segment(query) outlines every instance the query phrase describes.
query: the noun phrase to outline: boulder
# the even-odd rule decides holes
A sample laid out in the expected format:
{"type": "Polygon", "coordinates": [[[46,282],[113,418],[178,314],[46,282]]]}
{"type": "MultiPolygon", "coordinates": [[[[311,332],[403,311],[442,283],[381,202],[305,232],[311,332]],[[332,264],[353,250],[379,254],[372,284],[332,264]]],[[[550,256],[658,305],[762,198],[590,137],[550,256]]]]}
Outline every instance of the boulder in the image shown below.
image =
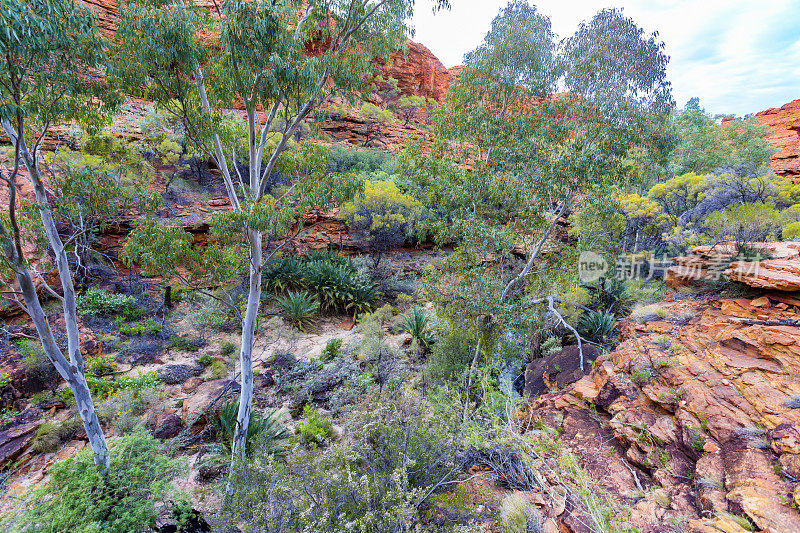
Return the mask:
{"type": "Polygon", "coordinates": [[[182,419],[176,414],[163,412],[157,414],[153,419],[151,425],[153,436],[161,440],[164,440],[172,438],[178,435],[182,428],[182,419]]]}
{"type": "Polygon", "coordinates": [[[212,402],[216,401],[220,401],[224,398],[230,398],[235,396],[240,389],[239,383],[226,379],[222,379],[202,383],[190,397],[185,399],[183,403],[183,414],[182,416],[184,421],[191,421],[202,415],[212,402]]]}

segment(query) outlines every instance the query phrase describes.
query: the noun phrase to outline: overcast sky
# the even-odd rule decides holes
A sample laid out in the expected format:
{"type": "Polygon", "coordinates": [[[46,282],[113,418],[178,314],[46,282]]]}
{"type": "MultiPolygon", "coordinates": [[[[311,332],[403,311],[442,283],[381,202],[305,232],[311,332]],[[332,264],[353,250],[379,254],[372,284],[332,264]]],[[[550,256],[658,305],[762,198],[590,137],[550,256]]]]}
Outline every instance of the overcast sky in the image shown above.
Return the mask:
{"type": "MultiPolygon", "coordinates": [[[[551,19],[554,32],[561,38],[571,35],[580,21],[588,19],[602,7],[620,7],[648,32],[658,31],[670,58],[668,76],[673,85],[673,95],[680,108],[691,97],[697,96],[708,112],[743,115],[782,105],[800,97],[800,0],[528,0],[551,19]]],[[[507,4],[508,0],[451,0],[452,10],[432,15],[427,2],[419,1],[415,19],[416,33],[414,40],[430,48],[448,68],[462,63],[464,53],[476,47],[482,40],[499,9],[507,4]]]]}

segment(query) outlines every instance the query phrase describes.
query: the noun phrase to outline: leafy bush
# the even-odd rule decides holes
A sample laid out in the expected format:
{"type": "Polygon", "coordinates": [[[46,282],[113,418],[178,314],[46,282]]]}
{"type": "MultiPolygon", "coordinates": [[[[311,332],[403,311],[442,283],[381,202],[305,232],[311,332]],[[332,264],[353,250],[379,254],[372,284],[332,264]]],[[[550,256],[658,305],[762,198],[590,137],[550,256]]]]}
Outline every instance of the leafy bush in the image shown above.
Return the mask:
{"type": "Polygon", "coordinates": [[[204,339],[178,335],[171,335],[169,343],[170,347],[176,348],[184,351],[195,352],[199,350],[205,343],[204,339]]]}
{"type": "Polygon", "coordinates": [[[283,316],[299,329],[304,331],[312,325],[311,319],[311,315],[319,309],[319,302],[305,291],[299,292],[291,292],[286,296],[278,299],[277,302],[283,316]]]}
{"type": "Polygon", "coordinates": [[[401,330],[410,333],[426,350],[430,348],[433,340],[428,331],[429,318],[422,309],[418,307],[414,307],[409,313],[401,316],[403,322],[401,326],[401,330]]]}
{"type": "Polygon", "coordinates": [[[25,369],[27,375],[36,379],[44,383],[51,381],[58,376],[57,371],[50,360],[46,357],[43,346],[37,341],[32,339],[20,339],[16,346],[22,357],[20,361],[25,369]]]}
{"type": "Polygon", "coordinates": [[[298,433],[302,441],[306,444],[313,447],[324,446],[331,438],[332,423],[330,418],[320,415],[318,411],[307,404],[303,410],[302,416],[307,420],[299,424],[297,428],[298,433]]]}
{"type": "MultiPolygon", "coordinates": [[[[420,510],[427,492],[434,492],[434,485],[454,471],[457,448],[455,444],[459,419],[455,412],[444,412],[431,416],[432,407],[412,394],[407,396],[400,394],[393,398],[372,398],[360,406],[349,419],[347,427],[348,438],[327,447],[293,455],[284,463],[273,460],[269,455],[256,452],[253,458],[236,466],[231,480],[235,491],[232,501],[236,521],[244,530],[263,531],[280,530],[287,533],[339,531],[347,523],[354,532],[373,533],[392,531],[409,531],[424,518],[420,510]]],[[[448,525],[439,531],[453,531],[448,525]]]]}
{"type": "Polygon", "coordinates": [[[120,294],[112,294],[103,289],[93,288],[87,291],[84,295],[78,297],[76,302],[78,310],[81,315],[92,316],[101,316],[113,314],[119,314],[126,320],[133,320],[137,319],[143,315],[144,311],[137,303],[135,299],[129,296],[120,294]]]}
{"type": "Polygon", "coordinates": [[[603,344],[612,338],[616,332],[616,317],[610,312],[602,311],[589,311],[582,314],[578,322],[577,330],[582,337],[592,342],[603,344]]]}
{"type": "Polygon", "coordinates": [[[372,173],[381,170],[389,172],[393,164],[391,155],[382,150],[376,149],[359,149],[346,147],[339,145],[334,145],[330,147],[327,169],[328,173],[338,174],[355,173],[359,174],[364,173],[372,173]]]}
{"type": "MultiPolygon", "coordinates": [[[[247,434],[247,454],[251,453],[254,442],[258,441],[259,452],[280,456],[284,456],[288,453],[290,433],[280,419],[280,413],[277,409],[263,415],[251,410],[247,434]]],[[[224,448],[230,452],[235,431],[239,405],[239,400],[224,402],[219,410],[211,415],[212,423],[216,426],[224,448]]]]}
{"type": "Polygon", "coordinates": [[[329,362],[333,360],[337,357],[341,355],[341,349],[343,341],[341,338],[332,338],[327,342],[325,348],[321,351],[320,359],[324,362],[329,362]]]}
{"type": "Polygon", "coordinates": [[[227,376],[228,372],[227,366],[224,361],[218,360],[213,360],[210,367],[210,375],[211,379],[221,379],[227,376]]]}
{"type": "Polygon", "coordinates": [[[456,329],[452,329],[434,344],[425,369],[426,379],[434,384],[452,381],[457,381],[461,378],[463,373],[469,366],[474,356],[477,341],[466,332],[456,329]]]}
{"type": "Polygon", "coordinates": [[[222,343],[221,348],[221,352],[220,352],[222,356],[228,357],[232,355],[236,352],[238,348],[236,344],[231,342],[227,341],[222,343]]]}
{"type": "Polygon", "coordinates": [[[395,183],[388,181],[369,181],[365,181],[363,196],[342,205],[340,214],[351,227],[368,235],[372,251],[376,254],[375,267],[379,265],[382,254],[393,247],[404,243],[414,235],[421,210],[422,204],[414,198],[401,192],[395,183]]]}
{"type": "Polygon", "coordinates": [[[119,330],[121,334],[130,336],[155,335],[162,331],[161,325],[156,322],[153,318],[149,317],[133,324],[126,324],[119,320],[119,330]]]}
{"type": "Polygon", "coordinates": [[[214,357],[209,354],[202,354],[197,358],[199,363],[204,366],[207,367],[211,365],[214,361],[214,357]]]}
{"type": "Polygon", "coordinates": [[[48,479],[31,490],[22,500],[18,512],[8,523],[12,531],[25,532],[38,531],[92,533],[106,532],[113,533],[145,532],[155,527],[158,511],[155,504],[170,496],[173,491],[172,480],[187,469],[183,460],[169,458],[158,441],[144,432],[136,433],[110,441],[110,467],[105,473],[95,466],[91,450],[85,449],[75,457],[55,463],[48,471],[48,479]]]}

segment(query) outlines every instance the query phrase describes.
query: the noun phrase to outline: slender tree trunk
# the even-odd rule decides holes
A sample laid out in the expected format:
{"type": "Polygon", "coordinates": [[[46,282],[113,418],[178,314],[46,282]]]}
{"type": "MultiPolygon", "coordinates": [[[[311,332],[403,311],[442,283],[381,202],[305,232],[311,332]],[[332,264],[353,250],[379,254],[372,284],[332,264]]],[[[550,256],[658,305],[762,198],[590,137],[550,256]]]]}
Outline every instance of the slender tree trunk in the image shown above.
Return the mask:
{"type": "Polygon", "coordinates": [[[71,389],[93,453],[95,463],[108,468],[110,463],[107,443],[98,417],[94,405],[83,371],[66,359],[57,344],[39,300],[34,283],[29,271],[24,267],[23,261],[14,254],[9,254],[9,250],[5,250],[7,256],[13,264],[27,310],[32,320],[46,355],[63,379],[67,382],[71,389]]]}
{"type": "Polygon", "coordinates": [[[240,356],[241,388],[239,407],[237,422],[232,445],[233,457],[244,458],[249,419],[252,407],[253,381],[252,356],[257,318],[261,294],[262,240],[261,232],[248,230],[250,245],[250,272],[248,297],[242,332],[242,339],[240,356]]]}
{"type": "Polygon", "coordinates": [[[80,340],[78,327],[75,290],[65,248],[59,235],[52,212],[49,208],[47,194],[39,172],[35,154],[30,153],[24,141],[23,132],[17,130],[19,154],[29,173],[44,230],[49,244],[54,254],[63,294],[62,300],[69,360],[67,360],[56,343],[45,314],[42,308],[30,273],[24,264],[24,258],[18,257],[12,249],[5,249],[6,256],[13,264],[28,312],[32,319],[46,354],[59,373],[72,389],[79,415],[84,425],[96,464],[109,467],[108,447],[91,396],[85,377],[83,359],[80,349],[80,340]]]}

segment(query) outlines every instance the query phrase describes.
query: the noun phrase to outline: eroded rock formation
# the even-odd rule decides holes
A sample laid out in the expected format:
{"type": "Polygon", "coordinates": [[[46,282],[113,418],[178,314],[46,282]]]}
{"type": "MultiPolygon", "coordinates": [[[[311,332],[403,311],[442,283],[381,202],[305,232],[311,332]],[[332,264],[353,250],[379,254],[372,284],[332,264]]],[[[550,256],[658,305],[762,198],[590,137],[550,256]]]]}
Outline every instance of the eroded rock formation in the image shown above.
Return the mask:
{"type": "Polygon", "coordinates": [[[779,108],[772,108],[758,113],[754,116],[763,124],[772,129],[772,133],[769,137],[770,142],[774,145],[777,151],[772,160],[772,171],[785,176],[800,179],[800,99],[789,102],[779,108]]]}
{"type": "Polygon", "coordinates": [[[800,313],[800,297],[771,291],[757,298],[720,300],[704,298],[667,301],[663,307],[664,318],[644,323],[629,321],[622,324],[623,341],[611,354],[598,357],[590,373],[560,392],[546,394],[533,401],[525,416],[561,427],[563,442],[581,457],[584,467],[619,500],[634,500],[632,521],[645,531],[657,531],[671,520],[682,520],[690,531],[740,531],[715,514],[728,512],[747,516],[760,530],[778,532],[800,531],[800,513],[790,505],[800,492],[800,329],[794,324],[800,313]],[[622,456],[613,451],[620,444],[622,456]]]}

